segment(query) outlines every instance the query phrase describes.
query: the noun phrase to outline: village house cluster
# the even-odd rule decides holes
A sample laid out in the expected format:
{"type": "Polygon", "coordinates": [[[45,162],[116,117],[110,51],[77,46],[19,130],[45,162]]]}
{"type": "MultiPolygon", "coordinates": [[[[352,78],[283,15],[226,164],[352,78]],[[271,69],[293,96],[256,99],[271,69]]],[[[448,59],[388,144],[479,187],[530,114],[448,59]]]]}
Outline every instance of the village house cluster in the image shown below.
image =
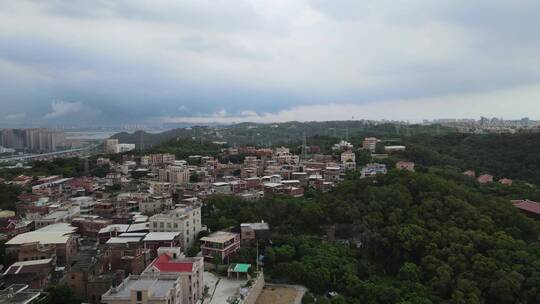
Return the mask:
{"type": "MultiPolygon", "coordinates": [[[[321,154],[319,147],[308,147],[303,155],[294,154],[287,148],[229,147],[219,151],[223,159],[243,155],[241,162],[222,162],[220,158],[202,155],[193,155],[183,159],[176,159],[175,155],[166,153],[139,155],[133,152],[126,152],[116,161],[104,157],[98,158],[95,165],[110,168],[104,177],[89,176],[70,178],[59,176],[30,177],[21,175],[8,181],[29,190],[19,196],[15,211],[0,211],[0,234],[6,242],[6,266],[1,277],[3,285],[33,300],[40,291],[52,285],[65,284],[73,290],[77,297],[91,303],[196,303],[202,299],[205,287],[205,267],[214,264],[229,264],[230,258],[243,246],[256,246],[258,241],[267,242],[270,238],[270,226],[266,223],[244,223],[234,231],[208,231],[202,220],[202,209],[205,198],[215,195],[231,195],[246,201],[255,201],[267,195],[303,196],[307,189],[329,191],[345,178],[346,173],[357,169],[354,146],[344,140],[333,147],[333,155],[321,154]],[[186,255],[195,248],[199,253],[193,257],[186,255]]],[[[245,278],[251,265],[231,264],[228,269],[229,275],[245,278]]],[[[365,177],[386,172],[386,166],[374,163],[360,169],[365,177]]],[[[107,142],[105,147],[108,152],[130,151],[132,147],[119,149],[116,142],[107,142]]],[[[244,290],[236,295],[240,298],[249,298],[244,290]]]]}
{"type": "MultiPolygon", "coordinates": [[[[378,138],[365,138],[358,149],[345,140],[331,146],[332,154],[322,154],[319,147],[303,147],[301,155],[292,153],[288,148],[227,147],[220,150],[220,157],[193,155],[183,159],[176,159],[175,155],[163,153],[142,155],[130,152],[125,153],[115,161],[104,157],[97,159],[96,164],[110,169],[103,177],[89,176],[70,178],[59,176],[30,177],[22,175],[3,182],[16,184],[29,190],[19,196],[15,211],[0,211],[0,236],[6,241],[5,267],[0,275],[1,284],[7,288],[0,297],[15,296],[25,298],[28,304],[39,298],[40,291],[52,285],[66,284],[75,292],[76,296],[90,303],[198,303],[207,294],[206,289],[218,286],[206,270],[219,265],[227,265],[227,277],[247,279],[257,265],[231,263],[230,258],[244,246],[257,246],[259,242],[266,243],[270,240],[270,227],[266,222],[244,223],[230,231],[209,231],[203,224],[202,216],[205,199],[215,195],[229,195],[245,201],[255,201],[267,195],[282,195],[301,198],[308,189],[330,191],[350,172],[355,171],[364,179],[387,173],[388,169],[383,160],[393,153],[405,150],[405,146],[385,145],[378,138]],[[373,162],[357,166],[357,153],[361,151],[369,153],[373,162]],[[238,162],[222,161],[237,157],[238,162]]],[[[229,296],[250,304],[250,290],[257,290],[264,281],[264,276],[257,273],[254,287],[239,287],[229,296]]],[[[514,201],[515,206],[527,214],[536,217],[540,214],[538,203],[526,201],[514,201]]],[[[475,171],[466,171],[465,175],[476,178],[480,184],[493,183],[494,177],[486,173],[477,177],[475,171]]],[[[396,170],[415,171],[415,163],[399,160],[395,165],[396,170]]],[[[499,180],[500,184],[511,185],[512,181],[504,178],[499,180]]],[[[105,146],[115,152],[120,150],[105,146]]]]}

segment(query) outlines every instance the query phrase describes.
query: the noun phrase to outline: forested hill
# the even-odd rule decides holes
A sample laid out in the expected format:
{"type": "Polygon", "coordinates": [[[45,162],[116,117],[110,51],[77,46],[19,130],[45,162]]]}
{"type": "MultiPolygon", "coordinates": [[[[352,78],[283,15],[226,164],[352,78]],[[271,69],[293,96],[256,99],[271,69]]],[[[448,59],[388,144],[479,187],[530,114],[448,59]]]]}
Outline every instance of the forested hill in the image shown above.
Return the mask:
{"type": "MultiPolygon", "coordinates": [[[[265,247],[265,272],[269,280],[305,284],[313,294],[306,297],[303,303],[315,303],[313,298],[318,298],[317,303],[473,303],[540,303],[540,245],[538,241],[540,224],[520,214],[507,198],[500,197],[496,188],[501,185],[485,188],[450,177],[431,173],[416,173],[391,171],[387,176],[380,176],[373,180],[351,177],[331,193],[296,199],[281,197],[265,198],[258,202],[243,202],[231,197],[212,197],[203,211],[205,224],[212,230],[263,220],[268,221],[273,231],[272,244],[265,247]],[[335,225],[338,242],[330,242],[321,237],[329,225],[335,225]],[[334,290],[341,295],[331,301],[323,296],[334,290]]],[[[245,247],[237,260],[250,261],[255,254],[245,247]]]]}
{"type": "Polygon", "coordinates": [[[442,136],[413,136],[406,139],[408,151],[403,156],[423,166],[453,166],[462,170],[475,170],[478,174],[486,172],[494,175],[499,178],[504,177],[528,181],[540,185],[540,133],[522,134],[495,134],[483,135],[461,134],[449,134],[442,136]]]}
{"type": "Polygon", "coordinates": [[[290,122],[269,124],[243,123],[224,126],[199,126],[188,128],[179,128],[156,134],[152,134],[140,131],[133,133],[117,133],[111,138],[117,138],[123,143],[131,143],[136,144],[139,150],[141,142],[147,150],[174,139],[193,139],[199,141],[224,141],[232,145],[245,145],[268,146],[296,143],[301,144],[304,134],[308,137],[321,136],[332,138],[336,141],[349,138],[352,142],[359,142],[366,136],[389,137],[411,136],[423,134],[445,134],[457,132],[453,129],[432,125],[428,126],[420,125],[410,125],[364,121],[328,121],[324,122],[290,122]]]}

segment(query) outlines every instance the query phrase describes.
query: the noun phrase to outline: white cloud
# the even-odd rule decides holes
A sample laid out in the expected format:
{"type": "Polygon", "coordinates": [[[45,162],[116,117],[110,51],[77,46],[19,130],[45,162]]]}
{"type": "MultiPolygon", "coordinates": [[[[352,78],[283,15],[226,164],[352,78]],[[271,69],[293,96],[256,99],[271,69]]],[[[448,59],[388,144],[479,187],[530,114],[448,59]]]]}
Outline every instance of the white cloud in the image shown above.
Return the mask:
{"type": "Polygon", "coordinates": [[[80,102],[71,102],[59,101],[55,101],[51,103],[52,111],[53,112],[48,113],[43,117],[46,119],[50,119],[63,117],[67,115],[72,114],[78,113],[82,111],[84,107],[82,103],[80,102]]]}
{"type": "Polygon", "coordinates": [[[407,120],[413,122],[419,122],[427,118],[462,118],[465,112],[467,118],[476,118],[482,116],[500,116],[501,113],[505,113],[505,118],[516,119],[529,116],[536,113],[540,113],[540,103],[538,99],[540,95],[540,85],[535,85],[506,90],[499,90],[486,93],[474,94],[462,94],[412,100],[396,100],[381,102],[374,102],[360,105],[352,103],[335,103],[315,105],[298,106],[272,113],[258,113],[254,111],[245,111],[238,115],[228,115],[222,110],[214,114],[190,117],[174,117],[168,116],[157,118],[162,123],[184,123],[203,124],[222,123],[259,122],[263,123],[293,121],[319,121],[356,119],[389,120],[407,120]]]}
{"type": "Polygon", "coordinates": [[[26,113],[12,113],[14,114],[10,114],[6,115],[6,119],[9,120],[18,120],[26,118],[26,113]]]}

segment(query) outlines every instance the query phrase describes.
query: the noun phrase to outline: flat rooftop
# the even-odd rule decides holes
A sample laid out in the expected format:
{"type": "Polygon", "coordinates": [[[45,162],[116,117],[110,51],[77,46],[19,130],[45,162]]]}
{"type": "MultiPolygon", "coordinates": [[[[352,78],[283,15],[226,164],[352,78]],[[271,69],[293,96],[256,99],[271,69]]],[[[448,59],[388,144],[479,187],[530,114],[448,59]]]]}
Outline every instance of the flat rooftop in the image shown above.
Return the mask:
{"type": "Polygon", "coordinates": [[[147,290],[151,291],[149,296],[150,300],[154,298],[161,298],[166,297],[169,291],[174,288],[179,276],[170,276],[130,276],[120,285],[116,288],[113,288],[103,295],[103,300],[108,299],[118,300],[123,299],[129,299],[131,296],[131,291],[143,291],[147,290]]]}
{"type": "Polygon", "coordinates": [[[6,243],[8,245],[19,245],[29,243],[39,242],[41,244],[55,244],[66,243],[69,239],[71,234],[75,232],[77,228],[73,227],[68,224],[64,223],[55,224],[46,226],[38,230],[24,233],[18,235],[13,238],[6,243]]]}
{"type": "Polygon", "coordinates": [[[222,231],[217,231],[208,236],[201,238],[201,241],[205,241],[219,243],[223,243],[231,239],[233,239],[238,235],[235,233],[228,232],[222,231]]]}
{"type": "Polygon", "coordinates": [[[171,241],[181,234],[181,232],[149,232],[142,241],[171,241]]]}

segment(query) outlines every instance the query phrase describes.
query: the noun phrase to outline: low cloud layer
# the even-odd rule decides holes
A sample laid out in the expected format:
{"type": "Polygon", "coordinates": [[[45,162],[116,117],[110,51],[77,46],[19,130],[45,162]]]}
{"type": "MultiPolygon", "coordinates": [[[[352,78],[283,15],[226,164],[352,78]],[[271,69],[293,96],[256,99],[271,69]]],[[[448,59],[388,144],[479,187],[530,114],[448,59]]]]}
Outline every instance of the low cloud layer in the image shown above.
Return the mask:
{"type": "Polygon", "coordinates": [[[441,97],[412,100],[397,100],[381,102],[375,102],[359,105],[350,103],[298,106],[272,113],[259,113],[255,111],[245,111],[237,115],[229,115],[223,110],[210,115],[194,116],[164,116],[156,119],[163,123],[180,123],[201,124],[251,122],[267,123],[272,122],[301,121],[350,120],[356,119],[391,120],[406,120],[412,122],[420,122],[427,117],[434,118],[476,118],[484,115],[496,117],[503,113],[509,118],[515,118],[528,117],[528,114],[540,113],[540,85],[523,87],[509,90],[500,90],[487,93],[473,94],[450,95],[441,97]]]}
{"type": "MultiPolygon", "coordinates": [[[[536,33],[540,25],[540,2],[533,0],[514,1],[508,0],[482,2],[459,0],[366,1],[274,0],[202,1],[198,0],[40,1],[3,1],[0,6],[0,46],[0,118],[15,113],[26,113],[26,119],[44,124],[85,123],[90,125],[156,121],[156,117],[210,118],[223,109],[228,117],[243,119],[242,111],[255,111],[258,119],[281,118],[293,109],[316,109],[334,104],[329,114],[346,109],[355,109],[355,116],[377,114],[382,112],[369,110],[399,101],[405,111],[419,101],[472,104],[462,100],[447,101],[448,95],[468,98],[499,92],[508,92],[540,84],[540,36],[536,33]],[[61,104],[51,111],[51,100],[83,101],[85,109],[77,120],[70,121],[64,110],[78,105],[61,104]]],[[[454,116],[488,115],[507,116],[517,111],[506,112],[505,104],[514,103],[513,96],[504,100],[498,96],[477,111],[456,105],[447,105],[454,116]]],[[[429,118],[438,113],[435,106],[428,106],[433,111],[415,110],[429,118]]],[[[530,112],[523,108],[522,114],[540,118],[540,112],[530,112]]],[[[309,120],[320,119],[314,111],[301,111],[313,115],[309,120]]],[[[394,118],[399,112],[387,111],[394,118]]],[[[402,119],[415,116],[404,113],[402,119]]]]}

